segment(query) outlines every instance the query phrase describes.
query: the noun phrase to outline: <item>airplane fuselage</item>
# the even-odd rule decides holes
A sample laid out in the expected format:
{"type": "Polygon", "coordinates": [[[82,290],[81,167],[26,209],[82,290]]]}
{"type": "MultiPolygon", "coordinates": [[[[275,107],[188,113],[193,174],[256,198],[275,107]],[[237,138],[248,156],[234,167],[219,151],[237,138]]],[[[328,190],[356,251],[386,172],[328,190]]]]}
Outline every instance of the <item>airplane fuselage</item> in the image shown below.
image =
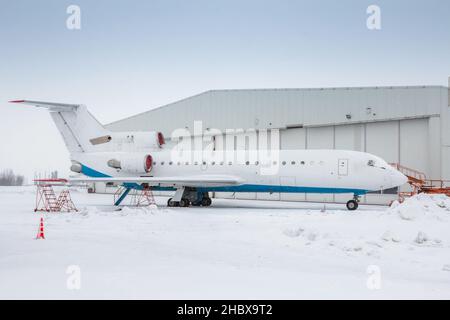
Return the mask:
{"type": "MultiPolygon", "coordinates": [[[[239,161],[235,159],[229,160],[227,156],[219,152],[215,154],[208,154],[208,157],[191,157],[187,159],[176,159],[171,151],[166,150],[156,151],[148,151],[152,156],[153,161],[151,171],[147,173],[142,172],[137,176],[146,177],[156,177],[205,174],[212,175],[232,175],[241,177],[244,181],[242,184],[234,186],[206,187],[201,189],[205,191],[250,192],[313,193],[352,193],[356,195],[362,195],[370,191],[388,189],[403,184],[405,177],[380,158],[370,154],[361,152],[341,150],[279,150],[276,157],[265,160],[248,160],[239,161]]],[[[82,153],[74,155],[73,159],[82,165],[82,173],[91,177],[113,177],[130,176],[131,173],[125,170],[111,168],[107,164],[108,160],[121,155],[118,153],[100,153],[82,153]]],[[[171,186],[162,184],[154,187],[166,188],[171,186]]]]}

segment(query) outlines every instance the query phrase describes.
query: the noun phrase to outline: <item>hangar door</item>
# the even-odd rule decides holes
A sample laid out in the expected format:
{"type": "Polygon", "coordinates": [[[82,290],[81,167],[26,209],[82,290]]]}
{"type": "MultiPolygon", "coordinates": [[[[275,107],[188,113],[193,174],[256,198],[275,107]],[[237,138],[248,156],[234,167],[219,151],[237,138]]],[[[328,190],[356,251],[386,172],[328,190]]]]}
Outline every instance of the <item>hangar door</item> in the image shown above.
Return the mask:
{"type": "Polygon", "coordinates": [[[429,175],[430,170],[429,165],[428,141],[429,143],[428,134],[428,119],[414,119],[410,120],[404,120],[400,121],[400,164],[425,173],[429,175]]]}
{"type": "MultiPolygon", "coordinates": [[[[307,149],[334,149],[334,126],[328,126],[324,127],[317,127],[307,128],[307,149]]],[[[306,195],[306,200],[309,201],[326,202],[330,202],[334,201],[334,194],[314,194],[310,193],[306,195]]]]}
{"type": "Polygon", "coordinates": [[[366,124],[366,147],[365,151],[380,157],[387,161],[389,163],[395,163],[399,162],[399,121],[388,121],[384,122],[380,122],[370,123],[366,124]]]}
{"type": "MultiPolygon", "coordinates": [[[[429,148],[428,144],[429,140],[429,136],[428,117],[421,119],[415,119],[395,121],[378,122],[366,124],[366,151],[381,157],[389,163],[398,163],[409,168],[421,171],[428,174],[429,170],[429,148]]],[[[401,191],[406,191],[405,186],[401,191]]]]}
{"type": "Polygon", "coordinates": [[[284,130],[280,131],[281,141],[281,146],[280,146],[282,150],[292,150],[305,149],[306,145],[306,129],[304,128],[291,128],[284,130]]]}
{"type": "MultiPolygon", "coordinates": [[[[286,150],[297,150],[306,148],[306,128],[289,128],[288,129],[280,131],[281,142],[281,149],[286,150]]],[[[272,198],[277,197],[281,200],[288,201],[305,201],[306,197],[304,193],[282,193],[280,194],[265,195],[262,197],[268,198],[272,198]]],[[[280,182],[281,185],[285,184],[288,185],[295,185],[295,178],[294,182],[290,181],[280,182]]]]}

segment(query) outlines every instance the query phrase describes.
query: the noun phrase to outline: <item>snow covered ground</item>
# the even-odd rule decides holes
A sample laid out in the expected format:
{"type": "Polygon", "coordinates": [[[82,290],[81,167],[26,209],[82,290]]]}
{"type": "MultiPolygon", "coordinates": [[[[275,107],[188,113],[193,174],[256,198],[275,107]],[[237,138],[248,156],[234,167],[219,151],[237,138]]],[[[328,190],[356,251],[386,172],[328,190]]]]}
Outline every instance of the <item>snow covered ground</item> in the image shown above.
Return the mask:
{"type": "Polygon", "coordinates": [[[157,210],[125,208],[118,212],[111,206],[112,196],[88,194],[83,191],[72,191],[74,201],[82,211],[78,213],[44,214],[46,240],[35,240],[41,214],[33,213],[35,192],[33,187],[0,187],[0,298],[44,298],[79,299],[83,298],[214,299],[266,299],[343,298],[370,299],[393,298],[427,298],[450,299],[450,198],[419,196],[401,205],[395,203],[392,208],[371,206],[363,206],[356,212],[347,212],[342,205],[327,205],[323,211],[323,204],[229,200],[214,200],[211,208],[165,208],[166,197],[156,198],[160,206],[157,210]],[[80,289],[74,289],[69,285],[75,283],[78,267],[80,272],[80,289]]]}

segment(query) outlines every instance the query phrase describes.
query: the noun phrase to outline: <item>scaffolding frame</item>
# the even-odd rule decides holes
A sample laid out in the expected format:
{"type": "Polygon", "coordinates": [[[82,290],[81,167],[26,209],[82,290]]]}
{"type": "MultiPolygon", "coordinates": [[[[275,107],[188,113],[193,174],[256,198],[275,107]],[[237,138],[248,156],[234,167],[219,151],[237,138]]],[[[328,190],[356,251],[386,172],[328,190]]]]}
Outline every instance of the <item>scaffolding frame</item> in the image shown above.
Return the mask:
{"type": "Polygon", "coordinates": [[[426,174],[417,170],[406,167],[397,163],[391,163],[390,165],[405,175],[408,179],[408,183],[411,187],[412,191],[408,192],[399,192],[398,195],[401,202],[405,200],[405,198],[410,197],[416,195],[420,193],[431,194],[442,194],[446,195],[450,197],[450,180],[432,179],[427,179],[426,174]]]}
{"type": "Polygon", "coordinates": [[[36,202],[34,211],[37,212],[67,212],[78,211],[75,205],[72,200],[69,189],[65,189],[61,191],[58,197],[57,197],[55,192],[53,186],[65,186],[69,182],[65,179],[36,179],[34,181],[37,187],[36,194],[36,202]]]}
{"type": "Polygon", "coordinates": [[[128,187],[119,186],[117,190],[114,194],[114,204],[119,205],[132,190],[131,195],[130,206],[143,207],[152,205],[156,205],[156,203],[151,187],[147,186],[139,190],[137,189],[132,189],[128,187]]]}

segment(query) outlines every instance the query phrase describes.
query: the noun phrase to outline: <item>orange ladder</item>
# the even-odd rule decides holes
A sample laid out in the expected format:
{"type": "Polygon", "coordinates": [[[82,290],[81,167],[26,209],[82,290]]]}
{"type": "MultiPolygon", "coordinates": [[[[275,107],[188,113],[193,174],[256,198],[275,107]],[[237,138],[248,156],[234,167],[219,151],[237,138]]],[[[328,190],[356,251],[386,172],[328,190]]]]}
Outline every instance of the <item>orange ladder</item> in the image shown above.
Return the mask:
{"type": "Polygon", "coordinates": [[[156,205],[156,204],[153,193],[150,187],[145,187],[141,190],[136,190],[136,193],[134,193],[131,202],[132,205],[139,207],[145,206],[156,205]]]}
{"type": "Polygon", "coordinates": [[[59,204],[52,186],[47,184],[37,184],[36,202],[36,206],[34,210],[35,212],[40,211],[52,212],[56,212],[60,211],[59,204]]]}
{"type": "Polygon", "coordinates": [[[70,193],[68,189],[64,189],[60,194],[58,198],[58,204],[60,211],[65,211],[69,212],[74,211],[78,211],[73,202],[71,198],[71,197],[70,193]]]}
{"type": "Polygon", "coordinates": [[[69,212],[74,211],[78,211],[75,206],[71,198],[70,193],[68,189],[63,190],[57,198],[53,186],[57,185],[61,186],[66,185],[68,181],[65,179],[35,179],[34,181],[36,184],[37,189],[36,196],[36,205],[34,211],[58,212],[65,211],[69,212]]]}
{"type": "Polygon", "coordinates": [[[426,174],[417,170],[406,167],[397,163],[389,164],[402,173],[408,178],[408,182],[412,188],[412,192],[399,192],[399,198],[403,201],[405,197],[409,197],[419,193],[436,194],[444,194],[450,197],[450,181],[442,180],[431,179],[427,179],[426,174]]]}
{"type": "Polygon", "coordinates": [[[131,206],[143,207],[144,206],[156,205],[156,203],[151,187],[145,187],[141,190],[133,189],[121,186],[117,190],[114,195],[114,205],[118,205],[124,200],[126,196],[130,193],[131,198],[130,203],[131,206]]]}

